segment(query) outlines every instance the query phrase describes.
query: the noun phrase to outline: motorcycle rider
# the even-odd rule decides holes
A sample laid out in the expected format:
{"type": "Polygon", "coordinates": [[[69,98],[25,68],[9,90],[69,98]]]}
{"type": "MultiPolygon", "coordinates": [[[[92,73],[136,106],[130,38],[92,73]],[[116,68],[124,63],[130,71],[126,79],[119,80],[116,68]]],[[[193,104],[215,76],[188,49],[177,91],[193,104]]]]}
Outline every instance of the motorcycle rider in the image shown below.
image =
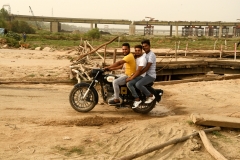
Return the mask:
{"type": "Polygon", "coordinates": [[[137,108],[140,103],[142,102],[139,97],[135,89],[134,85],[141,79],[146,75],[146,72],[142,74],[141,73],[141,72],[146,65],[147,63],[147,61],[145,57],[146,55],[147,54],[142,52],[142,45],[137,45],[133,48],[135,48],[135,55],[137,67],[136,71],[132,76],[127,78],[126,80],[127,84],[127,86],[131,92],[133,97],[135,98],[132,109],[133,108],[137,108]]]}
{"type": "Polygon", "coordinates": [[[141,91],[144,93],[147,98],[145,102],[147,104],[152,102],[155,98],[155,96],[151,93],[148,90],[145,86],[146,85],[150,83],[155,81],[156,77],[156,56],[150,49],[150,40],[144,40],[141,42],[144,52],[145,50],[146,56],[147,64],[145,68],[141,71],[141,75],[142,74],[146,72],[146,76],[141,79],[137,82],[135,86],[141,91]]]}
{"type": "Polygon", "coordinates": [[[122,60],[118,61],[113,64],[109,66],[104,68],[104,70],[106,70],[110,71],[115,70],[121,68],[124,64],[125,71],[124,75],[122,75],[113,81],[114,97],[114,99],[110,100],[109,103],[111,105],[119,105],[120,103],[119,94],[120,92],[119,85],[123,85],[126,84],[126,79],[135,73],[136,69],[136,64],[135,59],[133,53],[130,52],[130,44],[128,43],[123,43],[122,46],[122,51],[124,55],[124,57],[122,60]]]}

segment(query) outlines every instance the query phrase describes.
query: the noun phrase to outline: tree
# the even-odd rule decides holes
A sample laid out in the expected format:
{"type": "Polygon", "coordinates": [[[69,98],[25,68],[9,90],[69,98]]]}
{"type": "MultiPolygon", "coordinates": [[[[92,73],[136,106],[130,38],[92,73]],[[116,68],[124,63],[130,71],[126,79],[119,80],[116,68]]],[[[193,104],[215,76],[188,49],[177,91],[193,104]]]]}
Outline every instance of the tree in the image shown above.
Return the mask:
{"type": "Polygon", "coordinates": [[[93,28],[95,29],[89,30],[86,34],[86,36],[93,39],[99,39],[100,37],[100,32],[98,28],[93,28]]]}
{"type": "Polygon", "coordinates": [[[9,15],[7,11],[3,8],[0,10],[0,28],[7,28],[8,24],[7,26],[6,19],[7,21],[9,19],[9,15]]]}
{"type": "Polygon", "coordinates": [[[28,34],[34,34],[35,32],[35,31],[31,26],[30,27],[28,23],[24,21],[20,21],[14,20],[15,21],[11,22],[11,29],[13,32],[22,33],[24,32],[28,34]]]}
{"type": "Polygon", "coordinates": [[[22,33],[24,32],[28,34],[32,34],[36,32],[35,31],[27,22],[23,21],[19,21],[15,20],[11,22],[8,22],[10,17],[8,13],[8,11],[3,8],[0,11],[0,28],[5,28],[10,31],[12,31],[18,33],[22,33]]]}

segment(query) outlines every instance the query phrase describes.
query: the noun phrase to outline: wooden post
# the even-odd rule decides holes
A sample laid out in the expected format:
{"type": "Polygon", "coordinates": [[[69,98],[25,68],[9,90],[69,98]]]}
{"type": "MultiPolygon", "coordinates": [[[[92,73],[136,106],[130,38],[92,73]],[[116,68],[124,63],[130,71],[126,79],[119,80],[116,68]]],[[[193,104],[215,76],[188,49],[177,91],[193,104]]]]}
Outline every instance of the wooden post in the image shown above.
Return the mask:
{"type": "Polygon", "coordinates": [[[117,49],[114,49],[113,58],[113,63],[117,62],[116,61],[116,55],[117,49]]]}
{"type": "Polygon", "coordinates": [[[215,51],[217,40],[216,40],[214,44],[214,51],[215,51]]]}
{"type": "Polygon", "coordinates": [[[175,42],[175,59],[177,62],[177,42],[175,42]]]}
{"type": "Polygon", "coordinates": [[[120,47],[120,37],[118,37],[118,47],[120,47]]]}
{"type": "Polygon", "coordinates": [[[185,52],[185,58],[187,54],[188,45],[188,42],[187,41],[185,52]]]}
{"type": "Polygon", "coordinates": [[[106,61],[106,51],[107,45],[105,45],[104,50],[104,54],[103,67],[105,67],[106,61]]]}
{"type": "Polygon", "coordinates": [[[169,75],[169,77],[168,81],[171,81],[171,75],[169,75]]]}
{"type": "Polygon", "coordinates": [[[227,50],[227,42],[225,38],[225,50],[227,50]]]}
{"type": "MultiPolygon", "coordinates": [[[[113,63],[117,62],[116,61],[116,57],[117,49],[114,49],[113,56],[113,63]]],[[[113,74],[115,74],[115,71],[110,72],[113,74]]]]}
{"type": "Polygon", "coordinates": [[[234,54],[234,60],[236,60],[236,53],[237,43],[235,43],[234,50],[235,51],[234,54]]]}
{"type": "Polygon", "coordinates": [[[220,55],[220,60],[222,56],[222,54],[223,46],[221,44],[220,55]]]}
{"type": "Polygon", "coordinates": [[[80,43],[79,45],[82,45],[82,38],[81,36],[80,43]]]}

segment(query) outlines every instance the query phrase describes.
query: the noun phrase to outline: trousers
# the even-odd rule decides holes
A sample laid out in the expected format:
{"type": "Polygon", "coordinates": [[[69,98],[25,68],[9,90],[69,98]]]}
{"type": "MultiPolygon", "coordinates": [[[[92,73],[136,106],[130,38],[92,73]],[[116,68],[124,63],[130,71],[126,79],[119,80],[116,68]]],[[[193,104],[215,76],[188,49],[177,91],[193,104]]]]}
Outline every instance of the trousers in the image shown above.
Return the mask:
{"type": "Polygon", "coordinates": [[[137,82],[144,77],[141,76],[139,76],[137,77],[132,80],[128,82],[127,81],[127,86],[128,88],[131,92],[133,97],[135,98],[139,98],[139,97],[134,86],[136,83],[137,82]]]}
{"type": "Polygon", "coordinates": [[[113,81],[114,96],[115,99],[119,99],[119,97],[120,91],[119,86],[122,85],[126,84],[126,79],[129,77],[127,75],[123,75],[119,77],[113,81]]]}
{"type": "Polygon", "coordinates": [[[137,88],[144,93],[146,97],[149,97],[151,94],[145,86],[146,85],[150,83],[155,81],[155,78],[152,77],[147,74],[146,75],[146,76],[139,80],[136,84],[136,88],[137,88]]]}

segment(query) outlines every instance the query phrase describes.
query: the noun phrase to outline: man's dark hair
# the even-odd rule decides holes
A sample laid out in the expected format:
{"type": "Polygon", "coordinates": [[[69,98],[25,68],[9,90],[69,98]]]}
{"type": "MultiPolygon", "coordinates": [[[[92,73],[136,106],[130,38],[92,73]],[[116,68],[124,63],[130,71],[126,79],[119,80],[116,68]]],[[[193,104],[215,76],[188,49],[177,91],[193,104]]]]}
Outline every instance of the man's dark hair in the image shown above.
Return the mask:
{"type": "Polygon", "coordinates": [[[142,45],[135,45],[134,49],[135,48],[140,48],[142,51],[142,45]]]}
{"type": "Polygon", "coordinates": [[[150,40],[146,39],[148,40],[144,40],[140,43],[142,44],[146,43],[147,44],[150,46],[150,40]]]}
{"type": "Polygon", "coordinates": [[[123,43],[122,46],[128,46],[126,47],[130,48],[130,44],[128,43],[123,43]]]}

